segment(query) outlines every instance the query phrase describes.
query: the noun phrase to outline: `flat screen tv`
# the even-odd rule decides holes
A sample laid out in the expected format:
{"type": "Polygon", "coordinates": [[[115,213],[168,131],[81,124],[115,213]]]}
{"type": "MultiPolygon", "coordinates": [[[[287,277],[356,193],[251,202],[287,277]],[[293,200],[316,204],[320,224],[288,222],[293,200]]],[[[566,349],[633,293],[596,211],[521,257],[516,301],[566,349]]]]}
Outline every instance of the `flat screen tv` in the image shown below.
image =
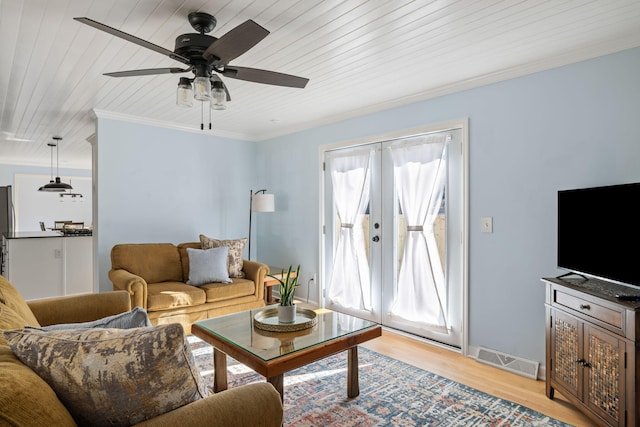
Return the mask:
{"type": "Polygon", "coordinates": [[[585,276],[608,280],[616,283],[640,287],[640,183],[625,184],[558,191],[557,267],[585,276]]]}

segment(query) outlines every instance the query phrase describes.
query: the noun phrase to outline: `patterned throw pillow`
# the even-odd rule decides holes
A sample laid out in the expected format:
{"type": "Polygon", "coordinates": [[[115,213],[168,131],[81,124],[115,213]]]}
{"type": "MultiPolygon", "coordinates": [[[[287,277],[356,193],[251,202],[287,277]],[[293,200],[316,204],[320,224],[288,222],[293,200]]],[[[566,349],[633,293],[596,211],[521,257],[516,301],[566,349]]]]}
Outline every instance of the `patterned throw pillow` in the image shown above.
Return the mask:
{"type": "Polygon", "coordinates": [[[228,267],[229,277],[234,278],[244,278],[246,274],[242,271],[243,267],[243,254],[244,248],[248,240],[247,238],[243,238],[234,240],[221,240],[210,238],[204,235],[200,234],[199,238],[203,249],[208,249],[223,246],[229,246],[228,263],[228,267]]]}
{"type": "Polygon", "coordinates": [[[207,396],[207,390],[197,368],[183,329],[179,323],[129,329],[106,329],[100,328],[47,331],[31,328],[4,331],[4,336],[16,356],[48,383],[79,425],[94,426],[126,426],[136,424],[207,396]]]}

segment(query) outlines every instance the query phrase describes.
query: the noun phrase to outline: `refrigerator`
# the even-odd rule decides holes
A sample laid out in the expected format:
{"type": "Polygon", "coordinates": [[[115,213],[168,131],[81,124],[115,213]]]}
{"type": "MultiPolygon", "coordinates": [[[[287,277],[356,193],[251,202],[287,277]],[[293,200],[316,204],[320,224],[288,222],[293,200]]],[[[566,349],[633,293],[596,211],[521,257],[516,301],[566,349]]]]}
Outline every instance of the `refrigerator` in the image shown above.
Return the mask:
{"type": "Polygon", "coordinates": [[[12,188],[9,184],[9,186],[0,186],[0,235],[2,235],[13,232],[14,224],[14,210],[12,200],[12,188]]]}
{"type": "Polygon", "coordinates": [[[0,186],[0,238],[2,243],[0,247],[0,275],[4,275],[6,268],[5,264],[6,262],[6,252],[5,239],[2,237],[6,234],[10,234],[14,232],[15,212],[12,200],[12,186],[0,186]]]}

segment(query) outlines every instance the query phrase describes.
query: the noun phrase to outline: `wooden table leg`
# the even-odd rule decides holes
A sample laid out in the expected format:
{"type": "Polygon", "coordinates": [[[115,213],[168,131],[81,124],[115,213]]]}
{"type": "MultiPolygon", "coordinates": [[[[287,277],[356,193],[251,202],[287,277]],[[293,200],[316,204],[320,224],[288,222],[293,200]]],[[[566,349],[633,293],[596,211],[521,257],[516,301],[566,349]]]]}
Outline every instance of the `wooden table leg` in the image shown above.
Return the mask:
{"type": "Polygon", "coordinates": [[[284,402],[284,395],[283,384],[284,374],[280,374],[273,377],[267,378],[267,381],[273,385],[275,389],[279,392],[280,396],[282,402],[284,402]]]}
{"type": "Polygon", "coordinates": [[[347,394],[349,398],[353,398],[358,396],[360,391],[359,390],[358,367],[358,356],[357,345],[348,349],[348,358],[347,381],[347,394]]]}
{"type": "Polygon", "coordinates": [[[228,385],[227,378],[227,355],[214,347],[213,351],[214,365],[214,392],[218,392],[226,390],[228,385]]]}

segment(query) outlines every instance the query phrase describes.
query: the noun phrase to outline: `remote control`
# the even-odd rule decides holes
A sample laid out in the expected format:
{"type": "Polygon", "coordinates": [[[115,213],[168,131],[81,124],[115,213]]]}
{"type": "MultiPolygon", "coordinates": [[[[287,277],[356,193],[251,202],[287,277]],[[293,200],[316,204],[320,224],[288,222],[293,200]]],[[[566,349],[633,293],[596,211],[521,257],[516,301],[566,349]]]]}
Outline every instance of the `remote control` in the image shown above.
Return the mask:
{"type": "Polygon", "coordinates": [[[616,298],[627,301],[633,301],[640,300],[640,294],[632,295],[626,295],[618,294],[620,295],[616,295],[616,298]]]}

